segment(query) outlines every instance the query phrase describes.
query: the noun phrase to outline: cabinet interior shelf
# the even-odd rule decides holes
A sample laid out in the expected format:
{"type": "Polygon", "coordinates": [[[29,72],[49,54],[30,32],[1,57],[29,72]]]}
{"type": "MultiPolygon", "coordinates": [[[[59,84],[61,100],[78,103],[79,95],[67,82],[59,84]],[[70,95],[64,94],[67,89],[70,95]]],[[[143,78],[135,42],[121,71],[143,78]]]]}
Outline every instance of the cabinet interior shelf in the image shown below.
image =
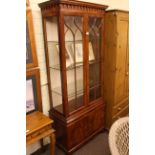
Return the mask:
{"type": "MultiPolygon", "coordinates": [[[[68,89],[68,97],[70,98],[74,96],[75,96],[75,91],[76,91],[77,96],[78,96],[82,95],[84,91],[83,86],[83,80],[79,80],[76,82],[77,84],[77,90],[75,90],[75,86],[75,83],[72,82],[73,83],[68,83],[67,87],[68,89]]],[[[52,92],[62,96],[61,87],[55,87],[57,88],[53,88],[52,91],[52,92]]]]}
{"type": "MultiPolygon", "coordinates": [[[[74,43],[79,42],[83,42],[83,40],[74,40],[76,41],[70,40],[66,41],[65,39],[65,42],[70,42],[71,43],[76,42],[74,43]]],[[[54,41],[46,41],[49,43],[55,43],[59,44],[59,41],[52,40],[54,41]]],[[[92,42],[97,41],[99,39],[96,40],[96,37],[95,39],[93,38],[92,40],[92,38],[88,41],[92,42]]]]}
{"type": "MultiPolygon", "coordinates": [[[[77,68],[79,68],[83,67],[83,63],[76,63],[76,65],[72,65],[66,68],[67,70],[71,70],[77,68]]],[[[51,69],[60,70],[60,65],[58,64],[50,67],[51,69]]]]}
{"type": "MultiPolygon", "coordinates": [[[[83,42],[83,40],[77,40],[73,41],[69,40],[64,42],[72,42],[70,43],[77,42],[83,42]]],[[[49,43],[55,43],[59,44],[59,42],[57,41],[46,41],[49,43]]]]}
{"type": "MultiPolygon", "coordinates": [[[[83,67],[83,63],[76,63],[76,65],[74,65],[74,64],[66,68],[67,71],[70,70],[77,68],[75,69],[83,67]]],[[[89,65],[91,65],[89,66],[101,63],[101,60],[92,60],[94,61],[89,61],[89,65]]],[[[56,65],[50,66],[49,68],[57,70],[61,70],[60,67],[60,65],[58,64],[56,65]]]]}
{"type": "MultiPolygon", "coordinates": [[[[80,96],[84,94],[83,83],[82,79],[81,81],[80,79],[77,83],[77,90],[74,89],[75,84],[73,83],[68,84],[68,98],[72,98],[76,95],[75,94],[78,96],[80,96]],[[75,92],[76,90],[76,94],[75,92]]],[[[89,87],[90,91],[91,91],[97,88],[101,87],[101,85],[97,83],[95,84],[93,84],[93,80],[91,80],[90,83],[90,89],[89,87]]],[[[52,93],[54,93],[58,95],[62,96],[61,87],[57,87],[52,89],[52,93]]]]}

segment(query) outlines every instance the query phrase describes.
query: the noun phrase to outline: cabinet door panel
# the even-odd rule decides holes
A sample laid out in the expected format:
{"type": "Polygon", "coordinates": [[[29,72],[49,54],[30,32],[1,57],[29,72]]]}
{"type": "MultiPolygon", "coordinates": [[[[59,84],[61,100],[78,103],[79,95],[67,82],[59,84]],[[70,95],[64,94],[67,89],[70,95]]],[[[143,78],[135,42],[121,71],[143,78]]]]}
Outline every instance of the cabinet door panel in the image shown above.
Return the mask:
{"type": "Polygon", "coordinates": [[[63,109],[62,86],[62,75],[60,61],[60,53],[59,46],[58,29],[58,19],[56,16],[53,16],[45,18],[46,39],[46,43],[47,47],[46,52],[47,50],[47,57],[49,65],[48,64],[49,77],[50,77],[49,82],[50,80],[49,84],[51,95],[50,93],[51,100],[53,104],[53,108],[60,112],[61,113],[63,113],[63,109]]]}
{"type": "Polygon", "coordinates": [[[118,47],[117,45],[116,67],[116,71],[115,88],[115,101],[116,103],[123,99],[126,95],[127,80],[128,81],[126,77],[128,73],[127,74],[126,67],[128,56],[127,57],[128,49],[127,51],[128,39],[128,21],[124,18],[122,19],[118,17],[117,22],[117,31],[119,32],[118,34],[117,43],[118,47]]]}
{"type": "Polygon", "coordinates": [[[113,122],[122,117],[128,116],[129,112],[129,106],[127,104],[127,106],[122,109],[122,110],[112,117],[112,122],[113,122]]]}
{"type": "Polygon", "coordinates": [[[64,16],[64,24],[65,42],[65,46],[66,60],[67,80],[67,88],[68,98],[69,112],[73,112],[85,104],[83,104],[84,98],[84,89],[83,64],[83,60],[84,55],[83,48],[83,17],[81,16],[64,16]]]}
{"type": "Polygon", "coordinates": [[[102,39],[102,18],[94,17],[89,17],[88,20],[88,29],[89,39],[88,48],[89,66],[89,102],[91,102],[101,97],[101,57],[102,39]]]}
{"type": "Polygon", "coordinates": [[[82,119],[81,119],[78,121],[74,123],[70,126],[69,125],[68,131],[69,133],[68,134],[69,148],[71,148],[75,146],[83,140],[84,140],[85,136],[85,127],[87,123],[87,118],[85,117],[82,119]]]}
{"type": "Polygon", "coordinates": [[[114,109],[112,110],[112,114],[113,116],[117,114],[118,113],[127,106],[128,106],[129,102],[129,98],[124,98],[126,99],[122,100],[123,101],[119,103],[111,109],[114,109]]]}

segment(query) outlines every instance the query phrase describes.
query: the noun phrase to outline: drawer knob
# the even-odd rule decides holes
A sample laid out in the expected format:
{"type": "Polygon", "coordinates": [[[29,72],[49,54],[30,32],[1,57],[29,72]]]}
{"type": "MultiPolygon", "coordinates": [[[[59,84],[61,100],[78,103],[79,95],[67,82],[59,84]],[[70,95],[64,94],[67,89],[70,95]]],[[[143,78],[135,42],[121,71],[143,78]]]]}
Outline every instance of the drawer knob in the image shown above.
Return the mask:
{"type": "Polygon", "coordinates": [[[119,107],[118,110],[119,112],[121,109],[121,107],[119,107]]]}
{"type": "Polygon", "coordinates": [[[130,73],[126,72],[126,76],[128,76],[128,74],[130,73]]]}

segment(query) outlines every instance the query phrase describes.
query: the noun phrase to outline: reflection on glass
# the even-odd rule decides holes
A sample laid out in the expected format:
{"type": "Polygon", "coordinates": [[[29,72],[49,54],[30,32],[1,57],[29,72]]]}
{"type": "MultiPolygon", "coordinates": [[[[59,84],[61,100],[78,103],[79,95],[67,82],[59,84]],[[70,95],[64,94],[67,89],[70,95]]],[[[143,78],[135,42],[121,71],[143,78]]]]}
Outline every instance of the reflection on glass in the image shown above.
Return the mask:
{"type": "Polygon", "coordinates": [[[79,107],[83,106],[83,43],[82,32],[83,18],[79,16],[66,16],[64,17],[65,39],[65,44],[66,60],[67,78],[67,86],[68,98],[69,108],[69,112],[71,112],[78,109],[79,107]]]}
{"type": "Polygon", "coordinates": [[[101,96],[101,74],[100,76],[101,70],[101,35],[102,37],[101,30],[102,22],[101,18],[94,17],[90,17],[89,20],[89,102],[91,102],[95,100],[101,96]],[[91,49],[90,47],[90,43],[92,47],[91,49]],[[90,57],[93,57],[93,59],[90,59],[90,57]]]}

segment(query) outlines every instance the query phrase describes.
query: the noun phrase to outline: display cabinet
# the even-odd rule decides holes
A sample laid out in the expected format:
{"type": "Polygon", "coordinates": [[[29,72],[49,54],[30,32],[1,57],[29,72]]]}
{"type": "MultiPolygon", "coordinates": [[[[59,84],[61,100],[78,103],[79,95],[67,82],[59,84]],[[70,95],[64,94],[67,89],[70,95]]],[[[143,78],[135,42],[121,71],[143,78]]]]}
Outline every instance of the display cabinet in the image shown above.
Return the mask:
{"type": "Polygon", "coordinates": [[[103,91],[103,76],[102,71],[103,67],[104,25],[104,11],[108,6],[71,0],[52,0],[54,1],[49,1],[39,4],[42,14],[45,49],[49,91],[51,108],[50,111],[50,115],[54,120],[54,126],[56,130],[57,144],[65,151],[69,154],[75,150],[104,128],[104,114],[103,91]]]}

